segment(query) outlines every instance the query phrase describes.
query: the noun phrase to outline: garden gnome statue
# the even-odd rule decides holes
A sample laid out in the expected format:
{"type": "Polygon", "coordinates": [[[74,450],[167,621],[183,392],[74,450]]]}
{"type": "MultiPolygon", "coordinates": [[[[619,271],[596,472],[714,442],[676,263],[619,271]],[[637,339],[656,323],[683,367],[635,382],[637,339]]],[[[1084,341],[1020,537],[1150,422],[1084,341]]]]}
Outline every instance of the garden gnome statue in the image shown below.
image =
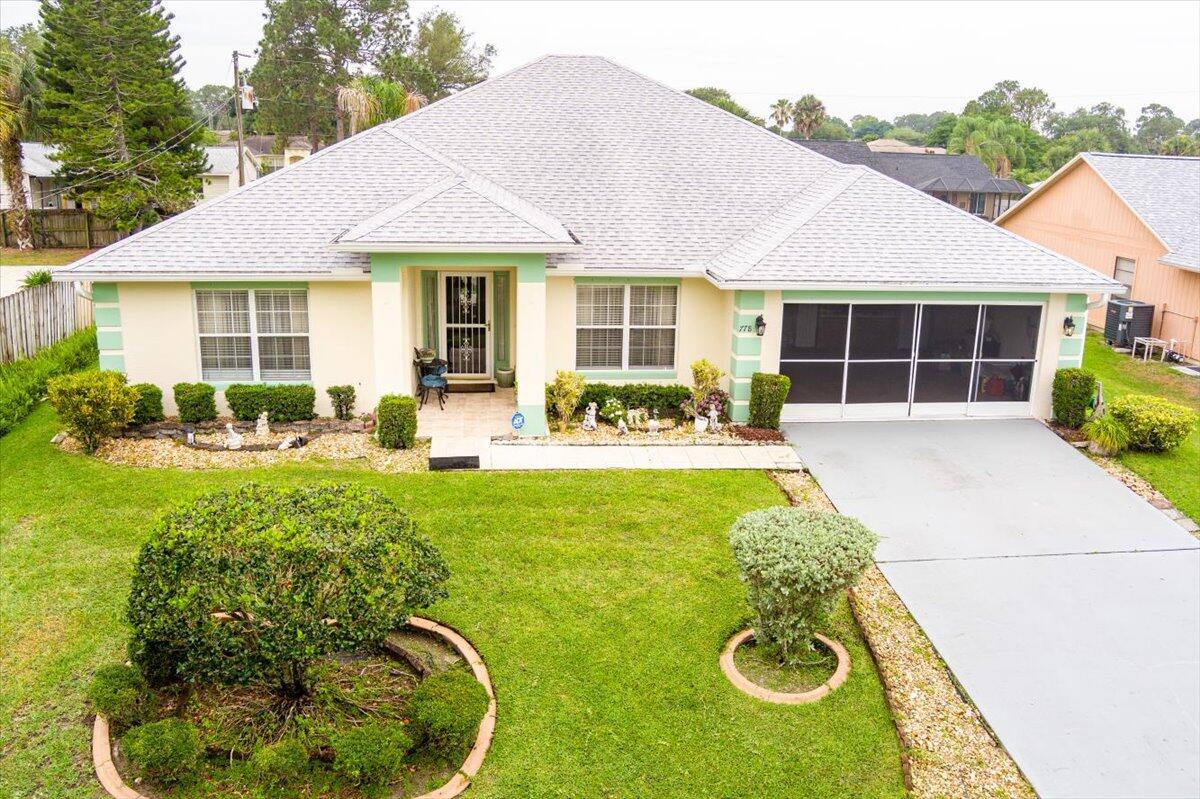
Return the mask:
{"type": "Polygon", "coordinates": [[[617,432],[618,436],[624,436],[628,434],[629,428],[626,422],[624,417],[619,417],[617,424],[617,432]]]}
{"type": "Polygon", "coordinates": [[[586,431],[593,431],[597,430],[597,413],[598,407],[596,402],[589,402],[585,411],[585,415],[582,425],[582,429],[586,431]]]}
{"type": "Polygon", "coordinates": [[[650,419],[647,424],[648,428],[648,432],[651,437],[658,437],[659,433],[659,422],[657,416],[657,410],[655,409],[651,411],[650,419]]]}
{"type": "Polygon", "coordinates": [[[243,444],[243,436],[234,430],[232,423],[227,423],[226,428],[227,432],[226,447],[229,450],[240,450],[243,444]]]}
{"type": "Polygon", "coordinates": [[[189,424],[184,426],[185,438],[186,444],[190,446],[195,445],[195,428],[189,424]]]}
{"type": "Polygon", "coordinates": [[[716,408],[710,408],[707,415],[708,421],[708,430],[711,432],[717,432],[720,430],[719,415],[716,408]]]}
{"type": "Polygon", "coordinates": [[[268,414],[265,410],[257,418],[255,433],[256,438],[265,438],[270,435],[270,431],[268,421],[268,414]]]}

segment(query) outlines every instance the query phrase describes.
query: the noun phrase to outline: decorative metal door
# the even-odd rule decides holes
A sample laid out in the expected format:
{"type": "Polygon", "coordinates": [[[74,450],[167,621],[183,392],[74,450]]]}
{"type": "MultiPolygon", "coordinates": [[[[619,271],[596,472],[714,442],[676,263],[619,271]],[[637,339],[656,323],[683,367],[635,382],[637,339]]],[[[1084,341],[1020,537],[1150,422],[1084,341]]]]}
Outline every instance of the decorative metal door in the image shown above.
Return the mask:
{"type": "Polygon", "coordinates": [[[486,275],[470,274],[447,274],[443,276],[444,345],[449,375],[488,377],[491,373],[490,342],[491,323],[487,281],[486,275]]]}

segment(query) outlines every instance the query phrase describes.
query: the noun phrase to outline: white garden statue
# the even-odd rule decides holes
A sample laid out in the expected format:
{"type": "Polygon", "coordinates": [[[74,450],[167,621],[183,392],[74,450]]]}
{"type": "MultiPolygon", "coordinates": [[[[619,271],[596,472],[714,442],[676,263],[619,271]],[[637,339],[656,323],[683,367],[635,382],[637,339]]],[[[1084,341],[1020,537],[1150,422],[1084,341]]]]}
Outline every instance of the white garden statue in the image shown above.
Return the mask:
{"type": "Polygon", "coordinates": [[[268,421],[268,413],[264,410],[257,418],[255,433],[256,438],[262,439],[267,437],[270,435],[270,431],[268,421]]]}
{"type": "Polygon", "coordinates": [[[707,416],[708,420],[708,430],[711,432],[718,432],[721,427],[719,420],[719,414],[715,407],[709,409],[707,416]]]}
{"type": "Polygon", "coordinates": [[[651,411],[651,416],[647,423],[648,433],[650,437],[659,437],[659,429],[660,425],[657,416],[657,409],[651,411]]]}
{"type": "Polygon", "coordinates": [[[617,432],[618,436],[626,436],[629,432],[629,428],[624,417],[619,417],[617,424],[617,432]]]}
{"type": "Polygon", "coordinates": [[[226,449],[231,450],[240,450],[243,445],[243,436],[235,430],[232,423],[226,423],[227,434],[226,441],[226,449]]]}
{"type": "Polygon", "coordinates": [[[597,416],[598,406],[596,402],[589,402],[585,411],[585,415],[582,424],[582,429],[586,431],[593,431],[597,430],[597,416]]]}

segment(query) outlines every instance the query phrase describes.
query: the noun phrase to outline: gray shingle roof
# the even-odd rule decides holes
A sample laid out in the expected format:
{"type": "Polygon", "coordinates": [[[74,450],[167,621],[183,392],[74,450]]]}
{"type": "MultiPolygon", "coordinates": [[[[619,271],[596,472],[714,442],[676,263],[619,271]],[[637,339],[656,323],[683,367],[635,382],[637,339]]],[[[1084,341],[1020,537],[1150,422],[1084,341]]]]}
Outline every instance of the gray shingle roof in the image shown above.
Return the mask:
{"type": "Polygon", "coordinates": [[[850,141],[802,140],[795,143],[844,163],[864,165],[923,191],[1026,194],[1030,188],[1016,180],[995,178],[977,156],[965,154],[907,153],[902,152],[872,151],[864,142],[850,141]]]}
{"type": "Polygon", "coordinates": [[[237,146],[210,146],[204,148],[209,165],[209,169],[204,174],[230,176],[237,173],[237,146]]]}
{"type": "Polygon", "coordinates": [[[530,234],[524,222],[555,240],[568,230],[580,244],[548,256],[549,267],[575,272],[709,275],[713,278],[826,285],[839,280],[861,285],[962,285],[1107,290],[1113,283],[1072,262],[882,176],[838,163],[600,57],[548,56],[331,147],[110,247],[58,273],[135,275],[292,273],[303,275],[369,267],[366,254],[336,250],[351,236],[409,243],[511,241],[530,234]],[[892,205],[877,205],[882,193],[892,205]]]}
{"type": "Polygon", "coordinates": [[[1200,271],[1200,158],[1193,157],[1098,153],[1085,153],[1082,158],[1094,168],[1168,247],[1169,251],[1160,261],[1192,270],[1200,271]]]}

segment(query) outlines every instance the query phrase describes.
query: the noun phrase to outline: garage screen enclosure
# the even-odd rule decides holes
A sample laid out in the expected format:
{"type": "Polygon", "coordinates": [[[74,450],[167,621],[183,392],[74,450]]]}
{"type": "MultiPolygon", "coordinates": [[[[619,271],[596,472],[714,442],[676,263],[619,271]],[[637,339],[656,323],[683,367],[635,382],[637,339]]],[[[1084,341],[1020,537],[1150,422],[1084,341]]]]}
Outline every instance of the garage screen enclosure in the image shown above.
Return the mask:
{"type": "Polygon", "coordinates": [[[840,303],[784,303],[779,371],[792,379],[784,415],[791,419],[843,418],[852,419],[985,415],[1029,415],[1030,396],[1036,369],[1043,309],[1041,304],[840,303]]]}

